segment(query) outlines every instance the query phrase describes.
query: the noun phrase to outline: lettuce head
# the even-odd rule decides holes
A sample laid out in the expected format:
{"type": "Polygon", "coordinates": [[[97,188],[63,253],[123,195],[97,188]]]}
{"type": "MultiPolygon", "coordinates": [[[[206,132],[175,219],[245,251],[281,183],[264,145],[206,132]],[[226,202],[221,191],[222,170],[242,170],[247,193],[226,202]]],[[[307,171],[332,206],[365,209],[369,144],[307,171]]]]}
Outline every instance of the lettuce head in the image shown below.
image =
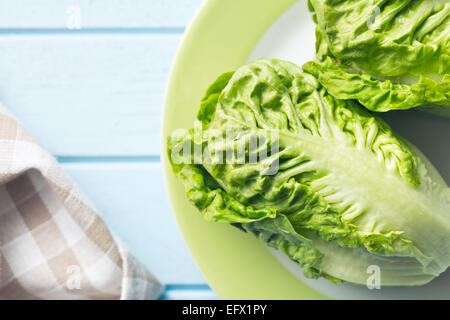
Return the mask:
{"type": "Polygon", "coordinates": [[[309,0],[309,5],[316,23],[316,61],[307,63],[304,68],[314,74],[329,93],[340,99],[355,99],[372,111],[387,111],[397,109],[408,109],[420,106],[429,111],[435,111],[450,117],[450,0],[309,0]]]}
{"type": "Polygon", "coordinates": [[[450,264],[450,190],[429,161],[414,147],[397,135],[385,122],[368,111],[355,101],[338,99],[330,94],[314,74],[305,72],[290,62],[262,59],[250,63],[233,72],[222,75],[211,85],[202,101],[195,125],[191,130],[179,130],[168,138],[168,153],[175,175],[184,183],[188,197],[206,220],[230,224],[261,239],[269,246],[280,250],[303,268],[305,276],[312,278],[323,277],[335,282],[346,281],[359,284],[366,284],[368,267],[375,265],[381,269],[381,285],[423,285],[447,269],[450,264]]]}

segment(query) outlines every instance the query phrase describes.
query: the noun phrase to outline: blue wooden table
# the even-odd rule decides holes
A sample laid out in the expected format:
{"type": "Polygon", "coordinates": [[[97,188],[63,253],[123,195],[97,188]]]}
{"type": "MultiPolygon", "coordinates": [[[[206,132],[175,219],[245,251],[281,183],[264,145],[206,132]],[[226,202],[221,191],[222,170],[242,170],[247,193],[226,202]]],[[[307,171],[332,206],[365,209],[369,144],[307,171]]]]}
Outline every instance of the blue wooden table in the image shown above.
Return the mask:
{"type": "Polygon", "coordinates": [[[210,289],[191,257],[183,241],[170,208],[164,185],[160,155],[160,129],[165,87],[176,50],[187,25],[201,5],[202,0],[1,0],[0,4],[0,101],[7,106],[60,162],[102,214],[107,224],[166,286],[162,299],[212,299],[218,297],[210,289]]]}

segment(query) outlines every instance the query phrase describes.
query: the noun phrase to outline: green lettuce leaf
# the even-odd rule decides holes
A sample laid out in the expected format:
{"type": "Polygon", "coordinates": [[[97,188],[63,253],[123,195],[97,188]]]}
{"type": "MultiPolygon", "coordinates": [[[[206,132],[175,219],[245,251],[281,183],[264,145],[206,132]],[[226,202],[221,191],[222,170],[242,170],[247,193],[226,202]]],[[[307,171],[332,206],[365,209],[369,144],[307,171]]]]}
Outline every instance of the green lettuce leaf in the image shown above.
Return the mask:
{"type": "Polygon", "coordinates": [[[314,74],[306,73],[292,63],[277,60],[261,59],[239,68],[236,72],[223,75],[208,89],[198,113],[198,122],[193,129],[172,135],[169,139],[168,154],[176,174],[186,186],[187,195],[208,220],[229,223],[260,238],[270,246],[280,250],[304,268],[305,275],[314,278],[322,276],[333,281],[350,281],[356,283],[365,283],[367,268],[374,264],[382,267],[382,285],[416,285],[426,283],[445,270],[450,263],[450,191],[446,184],[424,156],[391,130],[387,124],[352,100],[340,100],[329,94],[314,74]]]}
{"type": "Polygon", "coordinates": [[[320,75],[320,80],[330,93],[344,99],[356,99],[367,108],[374,111],[386,111],[396,109],[408,109],[425,105],[425,111],[432,111],[438,109],[440,114],[450,116],[450,99],[449,95],[450,79],[450,2],[446,0],[401,0],[397,1],[375,0],[309,0],[309,6],[314,14],[314,20],[317,24],[316,33],[316,51],[317,59],[315,67],[307,64],[307,68],[314,68],[320,75]]]}
{"type": "MultiPolygon", "coordinates": [[[[316,76],[320,82],[327,90],[331,94],[339,99],[355,99],[371,111],[382,112],[393,110],[409,109],[416,106],[423,106],[428,109],[433,109],[430,107],[448,105],[450,101],[450,75],[446,75],[444,81],[438,82],[422,76],[417,83],[411,85],[407,84],[395,83],[389,80],[381,81],[375,80],[370,76],[366,74],[358,74],[346,72],[344,69],[337,67],[332,61],[329,57],[321,63],[312,61],[303,65],[304,70],[316,76]]],[[[449,110],[446,110],[450,112],[450,108],[445,108],[449,110]]]]}

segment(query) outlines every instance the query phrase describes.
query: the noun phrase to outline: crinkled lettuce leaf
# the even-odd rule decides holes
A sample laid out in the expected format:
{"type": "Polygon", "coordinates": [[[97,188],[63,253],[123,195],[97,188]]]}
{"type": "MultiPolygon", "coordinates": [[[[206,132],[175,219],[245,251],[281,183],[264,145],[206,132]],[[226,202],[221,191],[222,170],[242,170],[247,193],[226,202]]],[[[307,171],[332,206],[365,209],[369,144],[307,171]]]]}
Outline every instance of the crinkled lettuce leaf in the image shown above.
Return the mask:
{"type": "Polygon", "coordinates": [[[317,64],[314,68],[320,75],[321,83],[333,94],[339,98],[356,99],[367,108],[374,111],[386,111],[396,109],[406,109],[423,106],[427,112],[438,109],[441,114],[450,116],[450,99],[449,95],[450,79],[450,2],[446,0],[401,0],[397,1],[377,0],[309,0],[309,7],[313,11],[316,24],[316,46],[317,64]]]}
{"type": "Polygon", "coordinates": [[[168,152],[174,171],[186,187],[187,195],[207,220],[229,223],[260,238],[270,246],[280,250],[304,268],[305,276],[313,278],[324,277],[333,281],[347,281],[364,284],[367,278],[367,268],[373,264],[381,267],[382,285],[418,285],[428,282],[446,269],[450,263],[450,191],[446,184],[425,157],[401,138],[383,121],[352,100],[342,100],[330,95],[314,74],[306,73],[292,63],[277,60],[261,59],[248,64],[231,73],[224,74],[208,89],[198,113],[198,123],[190,130],[169,136],[168,152]],[[202,150],[201,159],[194,150],[202,150]],[[256,148],[252,141],[258,141],[256,148]]]}
{"type": "Polygon", "coordinates": [[[416,106],[422,106],[431,110],[433,106],[444,106],[450,103],[450,75],[445,75],[445,79],[441,82],[437,82],[431,79],[421,76],[418,82],[410,85],[409,84],[395,83],[390,80],[381,81],[375,80],[370,76],[366,74],[358,74],[346,72],[345,70],[336,66],[329,57],[322,62],[310,61],[303,65],[303,69],[308,72],[315,75],[328,92],[339,99],[355,99],[371,111],[380,112],[395,110],[409,109],[416,106]]]}

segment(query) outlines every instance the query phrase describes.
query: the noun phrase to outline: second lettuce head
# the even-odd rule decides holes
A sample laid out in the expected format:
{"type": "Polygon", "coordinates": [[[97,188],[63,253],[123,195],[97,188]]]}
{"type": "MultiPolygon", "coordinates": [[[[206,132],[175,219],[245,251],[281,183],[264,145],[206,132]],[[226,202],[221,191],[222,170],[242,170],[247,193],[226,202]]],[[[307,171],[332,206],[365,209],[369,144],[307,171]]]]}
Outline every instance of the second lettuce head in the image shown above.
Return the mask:
{"type": "Polygon", "coordinates": [[[308,63],[304,68],[313,73],[327,90],[336,97],[342,99],[355,99],[372,111],[384,111],[422,107],[422,109],[450,116],[450,0],[401,0],[395,1],[381,0],[308,0],[316,25],[316,61],[308,63]]]}
{"type": "Polygon", "coordinates": [[[191,130],[177,132],[168,138],[168,155],[175,174],[185,185],[187,196],[207,220],[231,224],[243,231],[254,235],[270,246],[280,250],[304,268],[305,276],[313,278],[324,277],[334,282],[346,281],[365,285],[368,267],[374,265],[381,268],[381,285],[419,285],[427,283],[447,269],[450,264],[450,189],[423,154],[396,134],[384,121],[372,114],[355,101],[339,99],[330,93],[315,72],[306,72],[290,62],[262,59],[251,63],[218,78],[207,91],[199,110],[196,123],[191,130]]]}

